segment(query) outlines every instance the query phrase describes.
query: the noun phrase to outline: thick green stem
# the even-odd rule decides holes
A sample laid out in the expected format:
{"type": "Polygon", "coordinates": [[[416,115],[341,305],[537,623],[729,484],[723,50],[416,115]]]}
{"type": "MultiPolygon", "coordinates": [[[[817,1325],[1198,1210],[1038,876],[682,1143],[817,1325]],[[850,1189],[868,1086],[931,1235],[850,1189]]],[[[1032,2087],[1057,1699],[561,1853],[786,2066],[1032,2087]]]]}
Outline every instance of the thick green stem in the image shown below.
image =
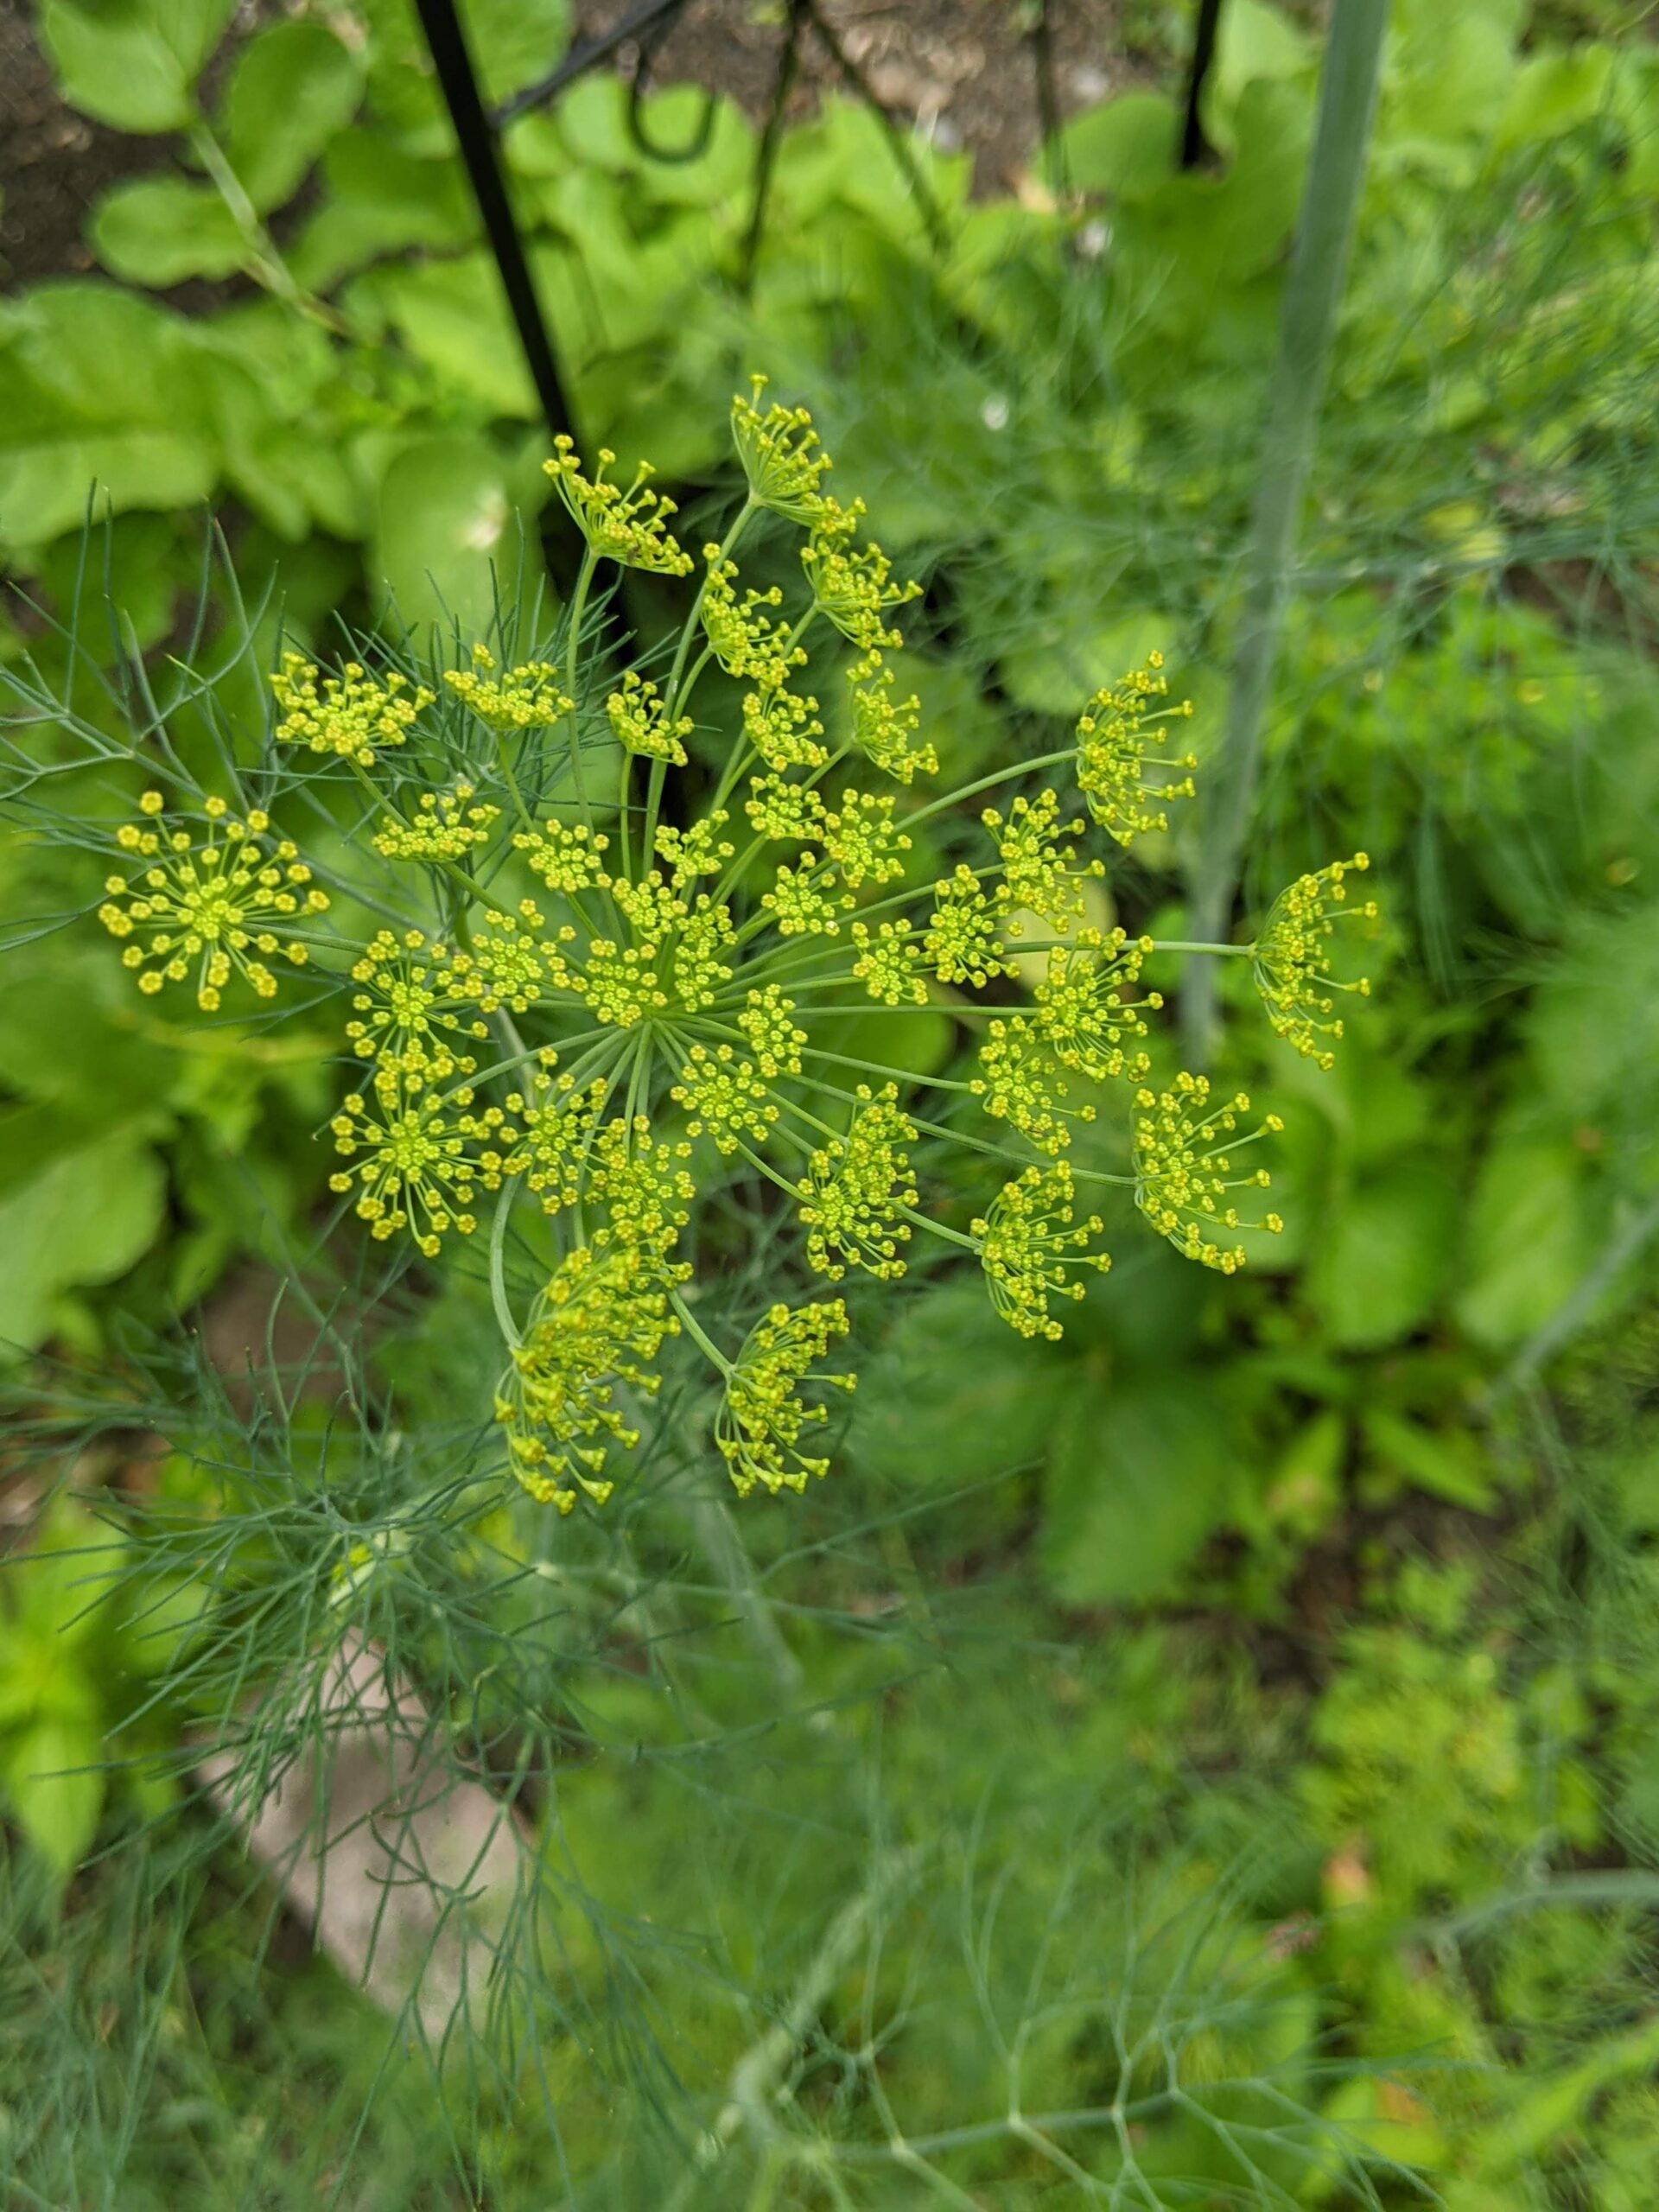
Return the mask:
{"type": "MultiPolygon", "coordinates": [[[[1192,907],[1193,934],[1197,939],[1224,939],[1238,885],[1241,858],[1259,780],[1264,724],[1283,626],[1289,575],[1315,440],[1373,118],[1389,0],[1336,0],[1321,78],[1315,138],[1303,192],[1298,232],[1281,312],[1279,346],[1244,569],[1230,698],[1222,744],[1209,770],[1192,907]]],[[[1215,971],[1205,966],[1197,969],[1183,992],[1183,1024],[1190,1064],[1200,1067],[1212,1056],[1217,1003],[1215,971]]]]}

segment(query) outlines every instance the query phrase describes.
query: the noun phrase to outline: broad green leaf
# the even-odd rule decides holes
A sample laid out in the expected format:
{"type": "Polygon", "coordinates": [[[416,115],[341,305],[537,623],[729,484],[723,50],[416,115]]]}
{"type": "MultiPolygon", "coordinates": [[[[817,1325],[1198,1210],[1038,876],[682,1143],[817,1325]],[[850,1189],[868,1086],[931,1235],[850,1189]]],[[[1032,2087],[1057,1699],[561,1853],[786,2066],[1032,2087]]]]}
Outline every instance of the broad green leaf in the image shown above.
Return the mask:
{"type": "Polygon", "coordinates": [[[481,403],[495,414],[530,419],[539,410],[493,264],[481,252],[422,266],[379,271],[361,281],[391,315],[411,350],[460,394],[481,403]]]}
{"type": "Polygon", "coordinates": [[[572,14],[571,0],[465,0],[461,10],[470,47],[480,71],[487,100],[498,102],[549,74],[559,65],[569,41],[572,14]]]}
{"type": "Polygon", "coordinates": [[[105,1776],[95,1770],[101,1756],[101,1741],[95,1729],[61,1719],[44,1719],[6,1740],[0,1752],[0,1777],[10,1815],[60,1879],[66,1879],[79,1865],[92,1839],[105,1794],[105,1776]]]}
{"type": "Polygon", "coordinates": [[[1179,125],[1173,103],[1163,94],[1147,92],[1128,92],[1071,118],[1059,136],[1071,181],[1084,192],[1109,194],[1129,201],[1144,196],[1174,172],[1179,125]]]}
{"type": "Polygon", "coordinates": [[[464,245],[473,234],[474,219],[459,168],[451,159],[423,159],[399,147],[387,135],[360,125],[337,137],[322,156],[323,202],[301,232],[289,258],[297,280],[316,289],[327,290],[346,274],[373,261],[417,247],[449,248],[464,245]]]}
{"type": "Polygon", "coordinates": [[[234,10],[235,0],[96,0],[73,6],[68,0],[49,0],[40,18],[40,37],[69,104],[103,122],[137,133],[166,132],[187,128],[195,117],[194,82],[234,10]]]}
{"type": "Polygon", "coordinates": [[[1546,1097],[1564,1125],[1583,1133],[1579,1141],[1592,1150],[1605,1150],[1646,1184],[1659,1179],[1659,908],[1650,900],[1612,914],[1589,914],[1578,920],[1555,967],[1538,990],[1527,1027],[1530,1054],[1546,1097]]]}
{"type": "Polygon", "coordinates": [[[1340,1475],[1348,1438],[1346,1414],[1329,1407],[1313,1415],[1294,1435],[1273,1471],[1262,1501],[1262,1509],[1269,1525],[1287,1529],[1306,1541],[1316,1535],[1332,1520],[1341,1503],[1340,1475]]]}
{"type": "Polygon", "coordinates": [[[37,1179],[0,1199],[0,1247],[10,1257],[0,1279],[0,1345],[29,1349],[40,1344],[51,1328],[54,1300],[66,1290],[108,1282],[125,1272],[146,1252],[163,1221],[166,1174],[154,1152],[118,1131],[83,1149],[56,1159],[37,1179]]]}
{"type": "Polygon", "coordinates": [[[216,189],[174,176],[143,177],[118,186],[101,200],[92,215],[89,238],[104,265],[126,282],[160,289],[194,276],[221,279],[242,266],[248,251],[232,214],[216,189]]]}
{"type": "MultiPolygon", "coordinates": [[[[400,620],[411,627],[435,620],[447,629],[452,616],[460,621],[464,635],[479,636],[488,623],[494,602],[492,569],[500,579],[501,592],[510,599],[521,556],[500,456],[484,438],[455,434],[423,438],[406,446],[386,468],[380,487],[369,569],[374,582],[390,592],[400,620]]],[[[525,550],[537,555],[533,535],[525,550]]]]}
{"type": "Polygon", "coordinates": [[[1476,1192],[1464,1266],[1465,1286],[1457,1299],[1457,1317],[1471,1336],[1491,1345],[1517,1343],[1551,1316],[1574,1288],[1593,1256],[1593,1238],[1585,1202],[1583,1157],[1565,1142],[1516,1138],[1501,1144],[1484,1162],[1476,1192]]]}
{"type": "Polygon", "coordinates": [[[1265,0],[1227,0],[1218,23],[1213,74],[1216,91],[1225,101],[1233,101],[1252,80],[1294,78],[1307,68],[1313,51],[1307,36],[1280,9],[1265,4],[1265,0]]]}
{"type": "Polygon", "coordinates": [[[251,40],[239,52],[225,103],[225,149],[251,200],[263,213],[287,201],[330,139],[351,120],[361,93],[362,69],[357,56],[320,21],[279,22],[251,40]]]}
{"type": "Polygon", "coordinates": [[[105,283],[68,281],[41,284],[15,302],[0,303],[0,543],[17,547],[44,543],[83,523],[95,485],[98,511],[188,506],[207,498],[216,479],[218,457],[202,386],[196,340],[183,321],[147,300],[105,283]]]}
{"type": "Polygon", "coordinates": [[[1058,1426],[1046,1485],[1043,1556],[1049,1584],[1065,1605],[1090,1605],[1150,1600],[1164,1593],[1230,1516],[1235,1499],[1234,1455],[1224,1416],[1213,1392],[1193,1375],[1174,1374],[1135,1378],[1077,1399],[1058,1426]]]}
{"type": "Polygon", "coordinates": [[[1547,50],[1528,56],[1516,72],[1496,132],[1496,143],[1503,146],[1531,146],[1566,131],[1600,112],[1605,104],[1615,58],[1612,49],[1604,44],[1589,44],[1565,50],[1547,50]]]}
{"type": "Polygon", "coordinates": [[[1349,1348],[1369,1348],[1398,1341],[1428,1319],[1444,1283],[1456,1232],[1456,1189],[1446,1173],[1432,1162],[1405,1162],[1363,1180],[1342,1203],[1334,1221],[1326,1227],[1306,1282],[1307,1296],[1336,1344],[1349,1348]]]}
{"type": "MultiPolygon", "coordinates": [[[[639,171],[639,188],[650,199],[662,205],[715,208],[723,205],[747,216],[753,175],[755,133],[742,112],[729,99],[715,99],[706,146],[694,160],[685,161],[645,160],[639,171]]],[[[704,112],[704,94],[700,87],[689,84],[668,86],[643,104],[642,123],[651,143],[671,149],[687,147],[700,135],[704,112]]]]}

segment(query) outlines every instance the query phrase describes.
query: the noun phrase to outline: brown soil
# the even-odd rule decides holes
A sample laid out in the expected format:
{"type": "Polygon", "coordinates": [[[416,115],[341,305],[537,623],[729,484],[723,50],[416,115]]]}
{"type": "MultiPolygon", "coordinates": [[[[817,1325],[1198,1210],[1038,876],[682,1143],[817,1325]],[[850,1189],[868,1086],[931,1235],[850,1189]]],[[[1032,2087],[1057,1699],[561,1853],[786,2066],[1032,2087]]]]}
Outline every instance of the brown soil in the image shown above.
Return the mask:
{"type": "MultiPolygon", "coordinates": [[[[944,150],[970,150],[980,193],[1008,189],[1027,168],[1039,134],[1036,46],[1027,25],[1039,12],[1034,0],[821,0],[822,12],[847,58],[898,120],[918,126],[944,150]]],[[[114,182],[167,164],[175,157],[173,139],[130,136],[91,121],[63,105],[35,33],[36,9],[26,0],[0,0],[0,290],[10,291],[51,276],[83,272],[94,264],[81,236],[89,207],[114,182]]],[[[733,97],[758,120],[771,105],[783,41],[784,0],[690,0],[651,55],[652,82],[696,81],[733,97]]],[[[1061,115],[1096,101],[1109,89],[1168,67],[1171,29],[1184,30],[1183,15],[1154,0],[1051,0],[1053,95],[1061,115]]],[[[794,120],[810,113],[825,92],[846,86],[823,43],[807,33],[788,113],[794,120]]],[[[577,0],[576,36],[601,34],[631,11],[634,0],[577,0]]],[[[238,35],[287,9],[283,0],[244,0],[215,67],[221,68],[238,35]]],[[[632,75],[639,49],[625,45],[606,65],[632,75]]],[[[185,287],[174,302],[189,308],[210,303],[185,287]]]]}
{"type": "MultiPolygon", "coordinates": [[[[1008,189],[1029,165],[1039,136],[1037,47],[1030,30],[1039,8],[1017,0],[822,0],[822,13],[847,57],[894,117],[918,126],[946,151],[971,150],[980,193],[1008,189]]],[[[747,0],[690,0],[651,59],[653,82],[693,79],[730,95],[758,121],[772,103],[784,41],[785,5],[747,0]]],[[[1054,95],[1062,116],[1098,101],[1108,91],[1168,66],[1171,10],[1138,0],[1049,0],[1054,95]]],[[[793,119],[809,114],[824,92],[846,87],[823,44],[809,31],[802,41],[798,79],[787,111],[793,119]]],[[[631,0],[584,0],[577,10],[578,36],[594,37],[632,12],[631,0]]],[[[632,74],[639,48],[621,48],[613,65],[632,74]]]]}

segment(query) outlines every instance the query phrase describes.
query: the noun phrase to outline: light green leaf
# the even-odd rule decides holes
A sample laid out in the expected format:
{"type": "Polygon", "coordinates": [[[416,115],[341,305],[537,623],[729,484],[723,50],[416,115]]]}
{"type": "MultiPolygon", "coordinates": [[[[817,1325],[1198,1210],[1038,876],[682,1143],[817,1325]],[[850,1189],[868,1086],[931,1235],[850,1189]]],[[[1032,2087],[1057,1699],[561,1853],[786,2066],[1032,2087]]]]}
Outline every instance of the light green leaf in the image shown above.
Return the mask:
{"type": "Polygon", "coordinates": [[[1547,50],[1531,55],[1521,63],[1497,128],[1496,143],[1502,146],[1528,146],[1554,137],[1595,116],[1604,107],[1614,60],[1612,49],[1604,44],[1589,44],[1566,50],[1547,50]]]}
{"type": "Polygon", "coordinates": [[[71,5],[69,0],[49,0],[40,18],[40,37],[69,104],[103,122],[132,132],[154,133],[185,129],[194,118],[194,84],[235,8],[235,0],[95,0],[95,4],[71,5]]]}
{"type": "Polygon", "coordinates": [[[1397,1341],[1428,1318],[1444,1282],[1457,1224],[1456,1192],[1445,1173],[1431,1162],[1408,1163],[1391,1167],[1359,1184],[1326,1230],[1307,1281],[1308,1296],[1335,1343],[1349,1349],[1368,1348],[1397,1341]]]}
{"type": "Polygon", "coordinates": [[[1308,38],[1280,9],[1265,4],[1265,0],[1230,0],[1221,11],[1212,76],[1217,92],[1226,100],[1235,100],[1250,81],[1294,78],[1308,67],[1312,50],[1308,38]]]}
{"type": "Polygon", "coordinates": [[[182,318],[104,281],[43,283],[15,302],[0,304],[0,543],[15,547],[41,544],[80,525],[95,482],[99,511],[184,506],[206,499],[216,480],[218,458],[202,387],[196,340],[182,318]]]}
{"type": "Polygon", "coordinates": [[[50,1329],[53,1300],[65,1290],[108,1282],[133,1265],[151,1244],[164,1216],[165,1176],[160,1161],[149,1148],[118,1131],[85,1148],[54,1160],[36,1179],[0,1200],[0,1247],[10,1257],[0,1279],[0,1346],[33,1348],[42,1341],[50,1329]]]}
{"type": "Polygon", "coordinates": [[[1130,201],[1142,196],[1174,172],[1179,125],[1173,104],[1160,92],[1137,92],[1124,94],[1072,118],[1059,135],[1071,181],[1084,192],[1110,194],[1130,201]]]}
{"type": "Polygon", "coordinates": [[[97,1766],[102,1748],[96,1731],[63,1719],[43,1719],[8,1741],[0,1758],[0,1776],[10,1814],[30,1843],[60,1879],[67,1879],[79,1864],[94,1834],[105,1793],[105,1777],[102,1772],[84,1770],[97,1766]]]}
{"type": "Polygon", "coordinates": [[[343,134],[328,147],[322,158],[324,201],[303,229],[289,256],[289,265],[301,283],[326,291],[345,274],[376,260],[417,247],[444,249],[463,245],[473,233],[474,219],[461,176],[453,160],[425,160],[399,147],[384,134],[360,126],[343,134]]]}
{"type": "MultiPolygon", "coordinates": [[[[391,594],[400,620],[410,626],[456,618],[467,636],[481,634],[493,607],[492,568],[500,578],[503,594],[511,597],[521,554],[501,458],[485,438],[455,434],[420,439],[405,447],[388,466],[382,480],[370,562],[372,577],[391,594]]],[[[526,549],[539,559],[532,533],[526,549]]]]}
{"type": "Polygon", "coordinates": [[[247,250],[232,214],[216,190],[172,176],[140,178],[119,186],[103,199],[93,213],[89,232],[90,241],[106,269],[130,283],[160,289],[194,276],[221,279],[242,266],[247,250]]]}
{"type": "Polygon", "coordinates": [[[537,413],[537,404],[493,265],[481,252],[418,267],[383,270],[360,281],[389,313],[412,351],[458,392],[480,402],[493,413],[530,419],[537,413]]]}
{"type": "Polygon", "coordinates": [[[1584,1203],[1584,1160],[1566,1143],[1517,1137],[1498,1146],[1483,1167],[1472,1210],[1465,1267],[1465,1286],[1457,1300],[1457,1318],[1473,1337],[1491,1345],[1517,1343],[1549,1318],[1574,1288],[1592,1257],[1593,1242],[1584,1203]]]}
{"type": "Polygon", "coordinates": [[[1362,1414],[1362,1427],[1372,1453],[1390,1471],[1400,1475],[1418,1489],[1475,1511],[1489,1510],[1493,1501],[1493,1477],[1474,1438],[1464,1427],[1434,1428],[1382,1407],[1371,1407],[1362,1414]]]}
{"type": "Polygon", "coordinates": [[[1144,1601],[1162,1594],[1229,1516],[1234,1497],[1233,1457],[1225,1419],[1215,1395],[1196,1376],[1142,1377],[1078,1400],[1058,1427],[1046,1484],[1043,1557],[1049,1582],[1061,1601],[1072,1606],[1144,1601]]]}
{"type": "Polygon", "coordinates": [[[260,33],[241,49],[229,86],[225,105],[226,150],[249,197],[262,213],[287,201],[329,140],[351,120],[361,93],[363,73],[356,55],[321,22],[282,22],[260,33]]]}

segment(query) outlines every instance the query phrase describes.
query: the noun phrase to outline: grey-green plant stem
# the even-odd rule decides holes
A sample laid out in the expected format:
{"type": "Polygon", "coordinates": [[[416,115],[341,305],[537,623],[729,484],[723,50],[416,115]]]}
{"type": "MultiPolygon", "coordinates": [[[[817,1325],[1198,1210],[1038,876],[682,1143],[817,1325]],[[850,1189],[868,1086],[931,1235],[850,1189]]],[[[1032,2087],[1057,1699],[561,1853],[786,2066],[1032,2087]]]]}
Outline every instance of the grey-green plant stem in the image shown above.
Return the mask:
{"type": "MultiPolygon", "coordinates": [[[[1278,351],[1246,552],[1230,696],[1222,743],[1210,767],[1191,900],[1194,938],[1223,939],[1238,886],[1241,858],[1260,777],[1263,729],[1282,634],[1289,575],[1313,456],[1371,130],[1389,0],[1336,0],[1321,76],[1316,128],[1281,318],[1278,351]]],[[[1183,991],[1183,1028],[1190,1065],[1202,1068],[1212,1056],[1217,1016],[1216,973],[1206,966],[1196,970],[1183,991]]]]}

